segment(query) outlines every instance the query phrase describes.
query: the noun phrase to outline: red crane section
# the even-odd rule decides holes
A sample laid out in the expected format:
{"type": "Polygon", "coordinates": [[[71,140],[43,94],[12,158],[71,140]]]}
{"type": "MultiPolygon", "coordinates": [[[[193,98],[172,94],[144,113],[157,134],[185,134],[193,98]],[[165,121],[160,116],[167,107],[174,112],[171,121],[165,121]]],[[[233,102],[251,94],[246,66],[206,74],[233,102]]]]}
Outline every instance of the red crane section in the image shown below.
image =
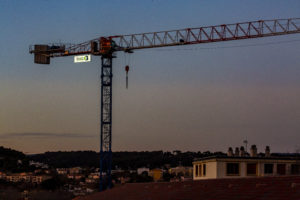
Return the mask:
{"type": "Polygon", "coordinates": [[[153,48],[182,45],[187,45],[205,43],[238,40],[263,37],[300,33],[300,18],[292,18],[288,19],[263,20],[239,23],[231,24],[225,24],[214,26],[210,26],[195,28],[188,28],[176,30],[155,32],[144,33],[124,35],[118,35],[98,38],[83,43],[72,45],[57,44],[47,45],[36,45],[30,46],[30,53],[34,53],[37,56],[35,60],[36,63],[45,64],[49,64],[50,60],[49,57],[56,57],[85,54],[102,55],[112,54],[113,52],[120,51],[131,52],[137,49],[153,48]],[[44,60],[47,63],[43,63],[44,60]]]}

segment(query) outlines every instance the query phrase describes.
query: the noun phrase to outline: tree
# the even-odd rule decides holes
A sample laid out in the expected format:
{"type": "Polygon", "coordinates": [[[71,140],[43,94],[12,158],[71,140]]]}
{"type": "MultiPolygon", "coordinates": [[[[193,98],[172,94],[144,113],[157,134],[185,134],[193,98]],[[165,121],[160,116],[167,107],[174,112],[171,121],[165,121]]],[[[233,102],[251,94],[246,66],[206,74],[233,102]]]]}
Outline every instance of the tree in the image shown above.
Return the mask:
{"type": "Polygon", "coordinates": [[[53,191],[63,186],[66,182],[65,178],[59,176],[55,176],[55,177],[46,180],[41,183],[41,187],[46,190],[50,190],[53,191]]]}

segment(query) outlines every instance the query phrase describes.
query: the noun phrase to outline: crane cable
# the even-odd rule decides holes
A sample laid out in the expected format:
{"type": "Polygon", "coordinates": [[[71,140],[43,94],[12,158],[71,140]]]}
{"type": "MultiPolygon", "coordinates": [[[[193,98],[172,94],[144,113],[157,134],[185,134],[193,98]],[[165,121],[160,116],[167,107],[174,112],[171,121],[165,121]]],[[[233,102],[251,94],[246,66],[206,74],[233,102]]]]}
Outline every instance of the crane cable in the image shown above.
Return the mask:
{"type": "Polygon", "coordinates": [[[129,66],[131,62],[131,53],[127,54],[128,53],[124,53],[125,68],[126,74],[126,89],[128,89],[128,78],[129,66]]]}

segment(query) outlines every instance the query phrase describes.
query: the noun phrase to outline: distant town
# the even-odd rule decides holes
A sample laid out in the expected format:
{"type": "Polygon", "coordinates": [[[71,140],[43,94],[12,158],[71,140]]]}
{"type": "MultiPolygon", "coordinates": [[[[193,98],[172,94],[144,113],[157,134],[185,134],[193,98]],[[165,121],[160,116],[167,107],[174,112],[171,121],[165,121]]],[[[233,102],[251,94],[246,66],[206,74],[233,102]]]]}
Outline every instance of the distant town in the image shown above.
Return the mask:
{"type": "MultiPolygon", "coordinates": [[[[249,153],[245,151],[244,147],[235,148],[235,152],[230,146],[227,153],[219,152],[183,152],[179,151],[167,152],[160,151],[144,152],[114,152],[113,157],[112,182],[114,187],[118,187],[128,183],[163,182],[182,182],[194,180],[242,177],[250,177],[300,175],[300,155],[296,153],[290,154],[275,154],[270,152],[270,147],[266,147],[265,152],[259,154],[255,145],[252,145],[249,153]]],[[[47,152],[43,154],[27,155],[11,149],[0,147],[0,199],[39,199],[39,195],[46,195],[53,199],[71,199],[77,196],[84,196],[98,191],[99,187],[99,154],[93,151],[51,152],[47,152]]]]}
{"type": "MultiPolygon", "coordinates": [[[[26,155],[22,153],[8,148],[0,147],[0,189],[6,189],[0,191],[0,199],[23,199],[21,198],[36,199],[39,195],[47,193],[48,198],[57,199],[70,199],[77,196],[82,196],[99,191],[99,153],[91,151],[51,152],[47,152],[43,154],[30,155],[26,155]]],[[[146,151],[144,152],[113,152],[113,159],[112,180],[114,188],[126,183],[146,182],[177,181],[192,180],[193,174],[192,162],[195,157],[200,157],[212,155],[224,155],[220,152],[213,153],[209,152],[187,152],[175,151],[171,152],[155,151],[150,152],[146,151]]]]}

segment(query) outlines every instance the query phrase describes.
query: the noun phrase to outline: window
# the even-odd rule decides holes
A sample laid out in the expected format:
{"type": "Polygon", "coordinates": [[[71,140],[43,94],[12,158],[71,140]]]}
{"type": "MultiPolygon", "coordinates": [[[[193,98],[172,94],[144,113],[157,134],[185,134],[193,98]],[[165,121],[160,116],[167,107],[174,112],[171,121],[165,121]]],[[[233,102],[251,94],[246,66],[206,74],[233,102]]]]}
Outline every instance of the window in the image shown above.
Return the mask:
{"type": "Polygon", "coordinates": [[[239,175],[239,163],[227,163],[226,167],[226,171],[227,175],[239,175]]]}
{"type": "Polygon", "coordinates": [[[291,167],[291,174],[294,175],[299,175],[300,173],[300,164],[292,164],[291,167]]]}
{"type": "Polygon", "coordinates": [[[195,176],[198,177],[205,176],[206,174],[206,164],[197,164],[199,165],[195,165],[195,176]]]}
{"type": "Polygon", "coordinates": [[[199,176],[202,176],[202,172],[201,174],[202,170],[202,165],[200,163],[199,168],[199,176]]]}
{"type": "Polygon", "coordinates": [[[281,175],[285,175],[286,173],[286,165],[284,164],[277,164],[277,174],[281,175]]]}
{"type": "Polygon", "coordinates": [[[248,163],[247,166],[247,175],[256,175],[257,173],[257,164],[255,163],[248,163]]]}
{"type": "Polygon", "coordinates": [[[264,173],[267,174],[273,174],[273,164],[264,164],[264,173]]]}

